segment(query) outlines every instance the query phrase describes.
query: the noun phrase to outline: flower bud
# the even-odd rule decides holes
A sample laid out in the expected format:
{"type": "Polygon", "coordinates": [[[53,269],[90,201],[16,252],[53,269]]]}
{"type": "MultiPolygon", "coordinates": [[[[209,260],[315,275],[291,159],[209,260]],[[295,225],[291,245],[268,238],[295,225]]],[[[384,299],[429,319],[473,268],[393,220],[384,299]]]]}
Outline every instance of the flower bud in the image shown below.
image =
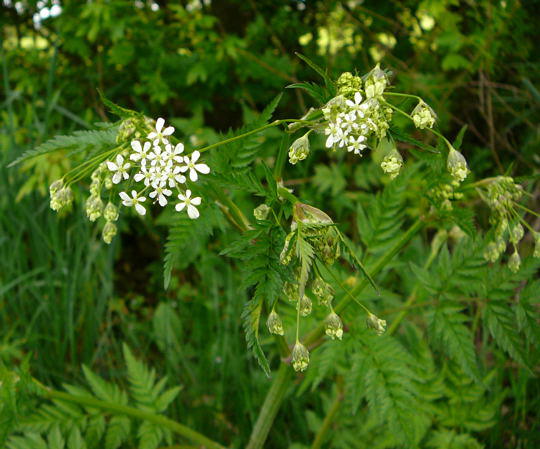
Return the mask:
{"type": "Polygon", "coordinates": [[[317,276],[312,283],[311,288],[312,291],[319,300],[319,304],[326,306],[330,305],[334,295],[332,287],[322,279],[317,276]]]}
{"type": "Polygon", "coordinates": [[[325,323],[325,333],[333,339],[337,338],[341,341],[343,334],[343,324],[341,319],[336,313],[332,311],[326,318],[325,323]]]}
{"type": "Polygon", "coordinates": [[[294,302],[298,301],[299,292],[298,289],[298,284],[294,284],[289,282],[284,283],[284,288],[283,290],[284,294],[288,300],[294,302]]]}
{"type": "Polygon", "coordinates": [[[295,140],[292,144],[289,150],[289,162],[294,165],[299,161],[306,159],[308,155],[310,150],[309,139],[308,134],[309,136],[310,130],[301,137],[295,140]]]}
{"type": "Polygon", "coordinates": [[[447,168],[454,180],[458,182],[462,182],[466,178],[469,171],[466,160],[462,154],[453,148],[451,148],[448,155],[447,164],[447,168]]]}
{"type": "Polygon", "coordinates": [[[282,321],[279,315],[273,310],[272,310],[268,317],[267,322],[267,326],[269,330],[269,332],[275,335],[279,335],[283,336],[284,334],[284,330],[282,321]]]}
{"type": "Polygon", "coordinates": [[[510,230],[510,232],[509,239],[511,243],[516,244],[523,238],[524,234],[524,229],[521,223],[516,223],[510,230]]]}
{"type": "Polygon", "coordinates": [[[135,133],[136,127],[133,118],[129,118],[123,120],[119,128],[117,133],[116,142],[119,143],[126,141],[135,133]]]}
{"type": "Polygon", "coordinates": [[[365,91],[367,99],[378,97],[383,94],[388,82],[387,76],[385,72],[380,69],[380,65],[378,64],[371,71],[367,76],[365,84],[365,91]]]}
{"type": "Polygon", "coordinates": [[[309,363],[309,352],[307,348],[300,342],[296,342],[295,346],[293,347],[292,354],[292,365],[295,371],[304,371],[308,367],[309,363]]]}
{"type": "Polygon", "coordinates": [[[386,330],[386,321],[384,320],[379,319],[378,317],[371,313],[369,313],[366,323],[368,328],[375,330],[376,334],[378,335],[382,335],[386,330]]]}
{"type": "Polygon", "coordinates": [[[348,72],[344,72],[339,77],[336,82],[337,91],[339,95],[343,95],[347,97],[353,97],[356,92],[360,91],[362,84],[362,80],[360,77],[352,75],[352,73],[348,72]]]}
{"type": "Polygon", "coordinates": [[[103,202],[99,196],[90,195],[86,202],[86,213],[89,220],[93,222],[97,219],[102,215],[103,207],[103,202]]]}
{"type": "Polygon", "coordinates": [[[119,216],[118,208],[112,203],[110,201],[105,208],[103,214],[104,218],[108,221],[117,221],[119,216]]]}
{"type": "Polygon", "coordinates": [[[422,99],[412,112],[412,118],[414,123],[417,128],[422,129],[427,127],[432,128],[434,125],[436,119],[436,115],[432,109],[422,99]]]}
{"type": "Polygon", "coordinates": [[[102,238],[105,243],[109,244],[113,241],[112,240],[117,233],[117,228],[115,224],[110,221],[107,221],[103,229],[102,234],[102,238]]]}
{"type": "Polygon", "coordinates": [[[311,313],[312,309],[312,302],[310,298],[306,295],[304,295],[301,299],[297,304],[297,307],[301,308],[300,309],[300,313],[303,317],[307,316],[311,313]]]}
{"type": "Polygon", "coordinates": [[[516,273],[520,268],[521,264],[521,260],[516,248],[513,253],[510,257],[508,261],[508,268],[514,273],[516,273]]]}
{"type": "Polygon", "coordinates": [[[495,242],[490,242],[486,247],[483,254],[484,258],[488,261],[493,263],[494,262],[498,259],[501,253],[499,250],[499,245],[495,242]]]}
{"type": "Polygon", "coordinates": [[[284,265],[288,265],[292,259],[294,251],[294,246],[291,246],[290,243],[295,234],[296,233],[292,232],[287,235],[287,236],[285,240],[284,246],[280,254],[280,263],[284,265]]]}
{"type": "Polygon", "coordinates": [[[254,209],[253,213],[255,218],[260,221],[265,220],[269,214],[270,208],[269,206],[263,203],[254,209]]]}
{"type": "Polygon", "coordinates": [[[391,179],[393,179],[398,176],[399,173],[403,164],[403,159],[399,152],[394,147],[384,158],[380,165],[383,171],[384,172],[389,175],[391,179]]]}
{"type": "Polygon", "coordinates": [[[52,196],[58,192],[63,186],[63,181],[62,179],[58,179],[51,184],[49,188],[50,195],[52,196]]]}
{"type": "Polygon", "coordinates": [[[50,205],[51,209],[55,210],[55,211],[59,212],[68,208],[72,204],[73,200],[73,193],[70,187],[66,186],[54,191],[51,195],[50,205]]]}
{"type": "Polygon", "coordinates": [[[338,95],[327,102],[327,104],[321,109],[323,113],[325,120],[329,121],[334,122],[339,114],[343,109],[345,105],[345,97],[342,95],[338,95]]]}

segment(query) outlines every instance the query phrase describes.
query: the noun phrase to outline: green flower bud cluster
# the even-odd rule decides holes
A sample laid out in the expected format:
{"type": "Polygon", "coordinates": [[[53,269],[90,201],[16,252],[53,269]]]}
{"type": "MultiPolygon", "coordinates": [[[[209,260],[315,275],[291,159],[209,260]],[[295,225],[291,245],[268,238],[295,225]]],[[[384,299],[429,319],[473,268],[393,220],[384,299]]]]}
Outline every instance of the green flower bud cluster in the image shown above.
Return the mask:
{"type": "Polygon", "coordinates": [[[50,205],[51,209],[57,212],[61,212],[69,210],[69,209],[72,204],[74,199],[72,189],[68,186],[64,186],[62,178],[51,184],[49,189],[50,195],[50,205]]]}
{"type": "Polygon", "coordinates": [[[329,307],[330,306],[334,296],[334,292],[331,286],[318,276],[316,276],[312,283],[311,288],[312,292],[319,300],[319,304],[325,306],[329,307]]]}
{"type": "Polygon", "coordinates": [[[293,165],[302,160],[306,159],[309,154],[310,150],[309,137],[310,130],[301,137],[295,140],[292,144],[289,150],[289,162],[293,165]]]}
{"type": "Polygon", "coordinates": [[[376,98],[382,96],[382,95],[388,84],[388,78],[385,72],[380,69],[380,64],[377,64],[371,71],[367,76],[365,83],[365,92],[367,98],[376,98]]]}
{"type": "Polygon", "coordinates": [[[292,365],[295,371],[305,371],[309,364],[309,352],[307,348],[301,343],[297,341],[293,348],[292,353],[292,365]]]}
{"type": "Polygon", "coordinates": [[[116,138],[117,143],[127,142],[134,138],[137,130],[136,122],[134,118],[129,118],[123,120],[120,125],[116,138]]]}
{"type": "Polygon", "coordinates": [[[300,315],[304,317],[308,316],[312,311],[312,302],[310,298],[306,295],[304,294],[300,301],[297,302],[297,308],[299,308],[300,315]]]}
{"type": "Polygon", "coordinates": [[[362,87],[362,81],[361,77],[355,76],[348,72],[343,72],[340,76],[336,82],[337,90],[338,95],[342,95],[347,98],[352,98],[356,92],[360,91],[362,87]]]}
{"type": "Polygon", "coordinates": [[[100,196],[96,195],[91,195],[86,202],[86,213],[89,220],[93,222],[99,218],[102,214],[104,207],[103,201],[102,201],[100,196]]]}
{"type": "Polygon", "coordinates": [[[113,222],[109,221],[107,221],[104,226],[102,233],[102,238],[105,243],[110,244],[117,233],[117,227],[113,222]]]}
{"type": "Polygon", "coordinates": [[[413,110],[411,114],[414,123],[417,128],[422,129],[429,128],[433,128],[436,120],[436,115],[432,108],[426,104],[422,99],[418,104],[413,110]]]}
{"type": "Polygon", "coordinates": [[[267,322],[267,326],[271,334],[283,336],[284,334],[284,329],[282,321],[280,317],[275,310],[272,310],[268,317],[267,322]]]}
{"type": "Polygon", "coordinates": [[[497,261],[500,256],[506,249],[506,244],[505,240],[501,238],[497,238],[497,240],[489,243],[488,244],[485,249],[483,255],[486,260],[493,263],[497,261]]]}
{"type": "Polygon", "coordinates": [[[395,178],[399,175],[401,168],[403,164],[403,159],[401,155],[394,147],[384,158],[380,165],[383,171],[384,172],[389,175],[391,179],[395,178]]]}
{"type": "Polygon", "coordinates": [[[333,311],[326,317],[325,324],[325,333],[333,339],[337,338],[341,341],[343,334],[343,324],[341,318],[333,311]]]}
{"type": "Polygon", "coordinates": [[[369,313],[366,322],[368,328],[373,329],[376,333],[378,335],[382,335],[386,330],[386,321],[384,320],[379,319],[378,317],[371,313],[369,313]]]}
{"type": "Polygon", "coordinates": [[[253,214],[256,219],[260,221],[266,220],[270,211],[270,207],[267,205],[263,203],[254,209],[253,214]]]}
{"type": "Polygon", "coordinates": [[[515,248],[513,253],[510,257],[508,261],[508,268],[514,273],[518,272],[520,268],[521,264],[521,259],[517,250],[517,248],[515,248]]]}
{"type": "Polygon", "coordinates": [[[440,184],[433,188],[428,191],[428,195],[438,209],[449,211],[453,209],[452,200],[458,200],[463,198],[463,194],[459,192],[455,192],[455,187],[451,184],[440,184]]]}
{"type": "Polygon", "coordinates": [[[450,149],[447,160],[447,168],[454,181],[458,184],[464,181],[467,176],[469,172],[468,166],[465,157],[459,152],[453,148],[450,149]]]}
{"type": "Polygon", "coordinates": [[[514,202],[518,201],[523,196],[523,190],[522,186],[514,182],[513,178],[504,176],[497,177],[488,184],[485,190],[485,198],[488,205],[492,210],[495,213],[502,216],[507,216],[514,207],[514,202]]]}

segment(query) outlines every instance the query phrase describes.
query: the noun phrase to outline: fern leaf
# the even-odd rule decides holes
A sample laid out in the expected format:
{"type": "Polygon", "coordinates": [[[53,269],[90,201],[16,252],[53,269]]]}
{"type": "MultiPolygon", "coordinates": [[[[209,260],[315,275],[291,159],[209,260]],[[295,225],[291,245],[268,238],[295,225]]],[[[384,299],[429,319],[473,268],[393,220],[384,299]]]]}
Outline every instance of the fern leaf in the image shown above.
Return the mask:
{"type": "Polygon", "coordinates": [[[128,346],[124,343],[123,348],[124,356],[127,368],[128,378],[130,385],[131,394],[138,406],[145,406],[153,409],[156,397],[155,392],[155,387],[156,375],[154,370],[149,368],[142,362],[136,359],[128,346]]]}
{"type": "Polygon", "coordinates": [[[266,357],[259,341],[259,328],[262,309],[263,298],[259,296],[260,297],[254,298],[245,304],[241,317],[243,325],[246,340],[248,347],[252,352],[260,366],[268,377],[270,377],[270,368],[266,357]]]}
{"type": "Polygon", "coordinates": [[[138,430],[139,445],[139,449],[156,449],[159,445],[164,436],[164,434],[161,428],[155,424],[146,421],[141,424],[138,430]]]}
{"type": "Polygon", "coordinates": [[[20,156],[9,164],[8,167],[14,166],[26,160],[45,154],[61,150],[70,150],[70,155],[92,149],[94,154],[102,149],[116,145],[117,126],[102,130],[76,131],[70,135],[63,135],[57,136],[47,141],[35,148],[26,151],[20,156]]]}
{"type": "Polygon", "coordinates": [[[131,425],[130,419],[125,416],[116,415],[111,418],[108,425],[106,434],[105,439],[105,449],[118,449],[127,439],[130,433],[131,425]]]}
{"type": "Polygon", "coordinates": [[[480,378],[473,340],[473,336],[470,330],[465,324],[469,319],[461,312],[463,307],[457,304],[444,301],[442,305],[435,308],[430,318],[430,331],[439,347],[443,351],[460,365],[464,372],[479,382],[480,378]]]}
{"type": "Polygon", "coordinates": [[[91,371],[87,366],[83,365],[83,373],[93,392],[99,399],[106,401],[124,405],[127,404],[127,396],[125,392],[121,390],[115,385],[109,383],[104,380],[91,371]]]}

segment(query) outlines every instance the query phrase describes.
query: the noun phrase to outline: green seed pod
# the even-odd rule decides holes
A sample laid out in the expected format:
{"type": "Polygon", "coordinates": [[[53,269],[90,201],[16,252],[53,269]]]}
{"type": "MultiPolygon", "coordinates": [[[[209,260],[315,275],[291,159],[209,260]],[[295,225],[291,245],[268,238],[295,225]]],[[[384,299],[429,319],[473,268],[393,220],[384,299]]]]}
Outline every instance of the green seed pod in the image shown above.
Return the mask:
{"type": "Polygon", "coordinates": [[[307,348],[300,342],[296,342],[295,346],[293,347],[292,354],[292,365],[295,371],[304,371],[308,367],[309,363],[309,352],[307,348]]]}

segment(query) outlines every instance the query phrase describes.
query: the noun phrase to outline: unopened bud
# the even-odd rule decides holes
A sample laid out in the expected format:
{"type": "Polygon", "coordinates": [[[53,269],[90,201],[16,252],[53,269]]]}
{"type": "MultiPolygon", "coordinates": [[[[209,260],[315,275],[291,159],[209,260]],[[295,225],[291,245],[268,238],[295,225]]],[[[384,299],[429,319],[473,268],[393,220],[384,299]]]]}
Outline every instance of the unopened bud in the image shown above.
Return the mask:
{"type": "Polygon", "coordinates": [[[307,348],[300,342],[296,342],[295,346],[293,347],[292,354],[292,365],[295,371],[304,371],[308,367],[309,363],[309,352],[307,348]]]}
{"type": "Polygon", "coordinates": [[[462,154],[453,148],[451,148],[448,155],[447,164],[447,168],[454,180],[458,182],[462,182],[466,178],[469,171],[466,160],[462,154]]]}
{"type": "Polygon", "coordinates": [[[381,167],[384,172],[389,175],[391,179],[393,179],[398,176],[399,173],[403,164],[403,159],[398,150],[394,148],[386,155],[381,163],[381,167]]]}
{"type": "Polygon", "coordinates": [[[322,279],[317,276],[312,283],[311,288],[312,291],[319,300],[319,304],[326,306],[330,305],[333,298],[334,294],[332,287],[322,279]]]}
{"type": "Polygon", "coordinates": [[[312,302],[310,298],[306,295],[304,295],[298,303],[297,305],[300,309],[300,313],[303,317],[307,316],[311,313],[312,309],[312,302]]]}
{"type": "Polygon", "coordinates": [[[325,333],[333,339],[337,338],[341,341],[343,334],[343,324],[340,318],[335,312],[331,312],[326,318],[325,323],[325,333]]]}
{"type": "Polygon", "coordinates": [[[511,228],[510,232],[509,239],[511,243],[516,244],[523,238],[524,234],[524,229],[521,223],[517,223],[511,228]]]}
{"type": "Polygon", "coordinates": [[[432,109],[422,99],[412,112],[411,116],[416,127],[420,129],[423,129],[427,127],[432,128],[434,125],[436,119],[436,115],[432,109]]]}
{"type": "Polygon", "coordinates": [[[102,234],[102,238],[105,243],[109,244],[113,241],[112,240],[117,233],[117,228],[115,224],[109,221],[107,221],[103,229],[102,234]]]}
{"type": "Polygon", "coordinates": [[[270,211],[270,207],[267,205],[263,203],[256,207],[253,212],[254,216],[257,220],[261,221],[266,219],[270,211]]]}
{"type": "Polygon", "coordinates": [[[105,208],[103,214],[104,218],[108,221],[115,221],[118,219],[119,215],[118,209],[113,203],[109,202],[105,208]]]}
{"type": "Polygon", "coordinates": [[[284,330],[282,321],[278,314],[273,310],[272,310],[268,317],[267,322],[267,326],[269,330],[270,333],[283,336],[284,334],[284,330]]]}
{"type": "Polygon", "coordinates": [[[87,199],[86,204],[86,213],[89,220],[93,222],[101,216],[103,211],[103,202],[99,196],[92,195],[87,199]]]}
{"type": "Polygon", "coordinates": [[[306,159],[310,151],[309,136],[310,131],[309,131],[301,137],[295,140],[292,144],[289,150],[289,162],[294,165],[299,161],[306,159]]]}
{"type": "Polygon", "coordinates": [[[384,320],[379,319],[378,317],[371,313],[369,313],[366,323],[368,328],[373,329],[376,333],[378,335],[382,335],[386,330],[386,321],[384,320]]]}
{"type": "Polygon", "coordinates": [[[513,254],[510,257],[508,261],[508,268],[514,273],[516,273],[520,268],[521,264],[521,260],[518,252],[515,250],[513,254]]]}

